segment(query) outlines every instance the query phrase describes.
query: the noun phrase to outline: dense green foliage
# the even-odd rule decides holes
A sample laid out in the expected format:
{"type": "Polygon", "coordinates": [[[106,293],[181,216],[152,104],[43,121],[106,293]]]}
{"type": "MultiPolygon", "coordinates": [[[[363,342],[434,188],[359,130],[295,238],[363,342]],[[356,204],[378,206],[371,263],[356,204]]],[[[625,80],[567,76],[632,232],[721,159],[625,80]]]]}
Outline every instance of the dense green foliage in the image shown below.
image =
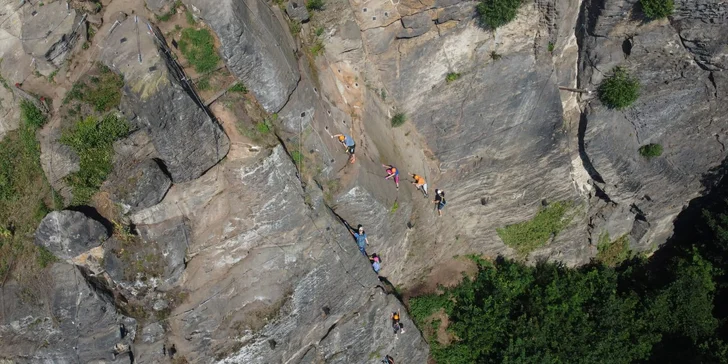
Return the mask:
{"type": "MultiPolygon", "coordinates": [[[[551,263],[540,263],[533,267],[502,259],[491,262],[478,260],[478,272],[453,288],[441,288],[442,293],[410,298],[410,312],[430,343],[432,355],[438,363],[696,363],[728,363],[727,326],[728,304],[728,180],[719,190],[688,209],[678,220],[672,241],[649,258],[627,258],[613,269],[598,262],[575,269],[551,263]],[[442,342],[442,333],[434,334],[440,328],[451,338],[442,342]],[[443,328],[442,314],[447,315],[447,327],[443,328]]],[[[621,237],[612,243],[605,233],[600,239],[600,258],[625,258],[622,254],[628,247],[627,237],[621,237]]]]}
{"type": "Polygon", "coordinates": [[[199,29],[187,28],[182,31],[181,38],[179,42],[180,51],[198,73],[205,73],[213,71],[218,65],[220,58],[215,49],[214,42],[214,38],[208,29],[199,29]]]}
{"type": "Polygon", "coordinates": [[[657,157],[663,154],[663,148],[660,144],[656,144],[652,143],[654,144],[648,144],[640,147],[639,150],[640,155],[647,158],[657,157]]]}
{"type": "Polygon", "coordinates": [[[32,241],[33,233],[41,220],[53,207],[60,208],[62,203],[54,200],[51,188],[45,178],[40,162],[40,146],[35,137],[37,129],[46,123],[46,117],[32,102],[25,100],[20,102],[21,122],[18,130],[8,132],[0,142],[0,281],[4,281],[6,276],[13,267],[32,271],[46,265],[51,259],[35,246],[32,241]]]}
{"type": "Polygon", "coordinates": [[[598,91],[600,99],[607,107],[620,110],[629,106],[636,101],[639,96],[640,85],[638,80],[629,74],[627,71],[620,67],[615,67],[612,71],[612,75],[604,80],[600,85],[598,91]]]}
{"type": "Polygon", "coordinates": [[[87,203],[104,181],[112,169],[113,147],[113,142],[127,135],[129,127],[125,120],[119,118],[113,114],[108,114],[100,120],[94,116],[89,116],[79,121],[71,128],[65,131],[60,139],[61,143],[68,145],[80,156],[80,170],[68,176],[67,181],[73,190],[73,205],[79,205],[87,203]]]}
{"type": "Polygon", "coordinates": [[[495,29],[506,24],[515,19],[518,11],[522,3],[522,0],[480,0],[480,2],[476,8],[480,23],[482,27],[488,27],[492,29],[495,29]]]}
{"type": "Polygon", "coordinates": [[[571,203],[559,201],[542,208],[539,211],[533,219],[523,222],[496,229],[499,236],[505,244],[515,249],[521,254],[527,254],[539,247],[544,245],[570,223],[571,219],[567,213],[571,207],[571,203]]]}
{"type": "Polygon", "coordinates": [[[664,18],[671,15],[674,9],[674,0],[640,0],[640,4],[642,8],[643,13],[650,19],[657,19],[664,18]]]}
{"type": "Polygon", "coordinates": [[[391,119],[391,123],[392,127],[398,127],[404,124],[406,120],[406,115],[403,113],[396,113],[391,119]]]}
{"type": "Polygon", "coordinates": [[[324,0],[309,0],[306,2],[306,6],[307,10],[312,11],[320,11],[324,9],[324,0]]]}

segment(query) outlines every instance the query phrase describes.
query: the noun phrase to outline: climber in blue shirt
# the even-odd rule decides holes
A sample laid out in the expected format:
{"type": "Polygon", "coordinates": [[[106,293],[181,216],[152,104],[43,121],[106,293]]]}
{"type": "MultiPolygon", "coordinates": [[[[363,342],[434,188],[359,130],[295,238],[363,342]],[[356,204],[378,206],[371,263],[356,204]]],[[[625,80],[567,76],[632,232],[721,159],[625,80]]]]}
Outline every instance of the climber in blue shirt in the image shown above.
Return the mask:
{"type": "Polygon", "coordinates": [[[354,140],[349,135],[345,134],[337,134],[332,136],[332,138],[337,137],[337,138],[342,145],[345,146],[346,150],[350,157],[349,158],[350,163],[354,163],[355,159],[355,145],[356,147],[354,140]]]}
{"type": "Polygon", "coordinates": [[[364,231],[363,227],[360,223],[356,232],[354,232],[350,230],[350,232],[354,237],[356,241],[360,251],[363,255],[367,256],[366,250],[365,249],[368,242],[367,236],[365,232],[364,231]]]}

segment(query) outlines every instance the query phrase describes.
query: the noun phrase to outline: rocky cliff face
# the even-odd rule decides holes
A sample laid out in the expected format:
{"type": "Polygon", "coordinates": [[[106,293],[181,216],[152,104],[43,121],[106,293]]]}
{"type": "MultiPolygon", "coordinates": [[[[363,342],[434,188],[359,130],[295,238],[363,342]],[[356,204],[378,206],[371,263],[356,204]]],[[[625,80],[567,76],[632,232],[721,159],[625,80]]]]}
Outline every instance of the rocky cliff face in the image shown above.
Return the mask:
{"type": "MultiPolygon", "coordinates": [[[[386,353],[403,362],[426,363],[429,347],[404,313],[405,334],[393,335],[389,315],[404,308],[391,285],[421,293],[441,283],[457,281],[465,268],[455,257],[469,254],[504,255],[528,260],[551,259],[577,266],[594,257],[599,236],[628,236],[633,250],[649,251],[669,237],[675,215],[710,184],[710,172],[724,161],[725,117],[725,5],[706,1],[676,1],[675,14],[668,20],[646,21],[635,0],[525,1],[514,21],[494,31],[481,29],[473,18],[475,1],[329,1],[292,37],[282,10],[260,0],[188,0],[182,5],[166,1],[146,1],[147,7],[161,17],[186,14],[212,30],[226,69],[252,92],[241,100],[200,97],[199,76],[190,77],[173,55],[177,45],[171,24],[162,31],[144,17],[113,15],[128,8],[145,15],[142,2],[107,2],[95,57],[125,78],[121,111],[133,126],[133,134],[115,144],[114,171],[101,189],[114,208],[95,202],[97,210],[118,225],[107,241],[109,221],[96,221],[75,211],[49,213],[36,232],[36,242],[67,262],[52,265],[47,298],[24,306],[24,287],[12,280],[3,286],[4,307],[0,335],[14,338],[0,357],[27,363],[40,360],[154,363],[186,360],[193,363],[358,363],[378,360],[386,353]],[[540,207],[563,200],[569,205],[570,223],[543,246],[524,257],[503,243],[495,229],[534,218],[540,207]],[[641,96],[633,106],[621,112],[604,107],[593,92],[616,65],[627,69],[641,81],[641,96]],[[431,189],[444,188],[448,203],[443,217],[407,182],[408,172],[425,176],[431,189]],[[342,222],[364,225],[370,238],[367,250],[385,257],[380,281],[342,222]],[[357,141],[357,163],[348,164],[342,148],[330,135],[347,132],[357,141]],[[665,154],[648,160],[638,154],[640,145],[662,143],[665,154]],[[384,179],[383,162],[400,168],[401,186],[384,179]],[[245,127],[262,110],[269,114],[257,121],[259,134],[274,128],[275,135],[259,136],[245,127]],[[408,122],[393,129],[390,117],[403,112],[408,122]],[[140,318],[137,325],[117,309],[140,318]],[[324,47],[314,54],[311,49],[319,40],[324,47]],[[71,294],[89,298],[70,301],[71,294]]],[[[78,166],[73,155],[57,152],[62,165],[45,163],[48,179],[55,183],[78,166]]],[[[8,79],[17,80],[2,62],[0,69],[8,79]]],[[[31,51],[11,58],[19,64],[31,51]]],[[[41,134],[58,133],[51,124],[41,134]]]]}

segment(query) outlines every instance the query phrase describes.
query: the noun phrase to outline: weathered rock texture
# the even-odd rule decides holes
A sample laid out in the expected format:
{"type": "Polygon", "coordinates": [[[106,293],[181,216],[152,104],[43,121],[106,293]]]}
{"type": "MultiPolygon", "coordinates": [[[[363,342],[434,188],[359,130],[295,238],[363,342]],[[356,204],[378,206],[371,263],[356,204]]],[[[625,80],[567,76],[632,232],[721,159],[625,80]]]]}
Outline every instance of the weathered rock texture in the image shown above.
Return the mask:
{"type": "Polygon", "coordinates": [[[100,245],[109,237],[107,229],[99,222],[84,215],[83,213],[69,210],[54,211],[45,216],[41,222],[35,233],[35,244],[44,247],[50,251],[56,256],[61,259],[68,260],[90,249],[100,245]]]}
{"type": "Polygon", "coordinates": [[[171,181],[155,160],[148,159],[142,162],[130,170],[120,171],[119,175],[116,179],[111,181],[111,192],[114,199],[134,210],[146,208],[154,205],[162,199],[171,185],[171,181]]]}
{"type": "MultiPolygon", "coordinates": [[[[191,226],[189,253],[191,257],[182,279],[183,288],[191,293],[189,299],[173,311],[169,322],[171,339],[180,353],[192,362],[208,362],[214,357],[230,363],[251,362],[279,362],[308,360],[344,363],[358,362],[377,353],[386,353],[420,362],[426,362],[427,347],[416,329],[394,340],[388,317],[391,311],[403,308],[394,297],[383,293],[367,259],[360,254],[352,238],[326,208],[314,201],[320,208],[311,211],[306,204],[294,165],[281,146],[241,160],[230,160],[194,181],[175,186],[160,204],[133,214],[134,224],[148,227],[149,232],[157,231],[166,222],[185,217],[191,226]]],[[[405,324],[411,327],[411,321],[405,319],[405,324]]]]}
{"type": "Polygon", "coordinates": [[[221,50],[229,70],[249,87],[265,110],[272,113],[280,110],[286,103],[291,93],[295,88],[300,78],[293,51],[288,40],[288,33],[269,6],[261,0],[223,0],[219,1],[199,0],[190,0],[184,2],[193,6],[219,37],[222,45],[221,50]]]}
{"type": "Polygon", "coordinates": [[[136,333],[136,321],[118,313],[110,298],[87,283],[83,275],[75,266],[63,263],[56,263],[49,270],[48,274],[37,282],[36,289],[31,291],[14,280],[7,281],[0,294],[4,307],[0,315],[0,359],[10,359],[15,363],[37,363],[42,362],[65,363],[89,363],[93,362],[132,363],[132,357],[128,350],[136,333]]]}
{"type": "Polygon", "coordinates": [[[150,31],[144,18],[139,18],[139,44],[135,41],[137,29],[134,19],[130,17],[119,25],[106,39],[104,51],[101,56],[103,62],[112,69],[123,74],[125,81],[124,96],[132,100],[128,102],[137,118],[135,122],[143,127],[150,137],[173,182],[180,182],[192,180],[210,168],[226,155],[229,148],[229,140],[212,116],[187,82],[171,55],[166,53],[163,37],[155,31],[150,31]]]}
{"type": "Polygon", "coordinates": [[[45,4],[26,2],[19,10],[22,15],[22,32],[20,36],[23,42],[23,47],[26,53],[34,57],[37,63],[36,68],[43,74],[47,76],[55,69],[63,64],[71,50],[86,29],[85,24],[80,22],[82,16],[71,8],[67,8],[67,2],[56,1],[45,4]]]}
{"type": "Polygon", "coordinates": [[[594,89],[617,66],[623,67],[640,80],[640,97],[634,105],[622,111],[610,110],[595,99],[587,102],[581,119],[582,157],[597,187],[603,192],[602,198],[621,208],[610,207],[604,225],[615,225],[610,220],[631,221],[635,224],[623,224],[620,229],[600,228],[598,220],[594,232],[609,231],[612,237],[629,234],[639,250],[649,249],[650,245],[663,243],[671,233],[673,220],[688,202],[699,195],[709,184],[704,178],[709,170],[719,165],[726,156],[725,146],[728,105],[723,98],[722,90],[728,87],[728,78],[720,71],[725,65],[728,50],[725,46],[725,16],[728,6],[704,2],[676,1],[676,16],[669,20],[645,22],[640,20],[636,1],[585,1],[582,16],[586,26],[580,38],[579,88],[594,89]],[[640,146],[652,143],[662,144],[664,151],[663,156],[647,159],[638,154],[640,146]]]}

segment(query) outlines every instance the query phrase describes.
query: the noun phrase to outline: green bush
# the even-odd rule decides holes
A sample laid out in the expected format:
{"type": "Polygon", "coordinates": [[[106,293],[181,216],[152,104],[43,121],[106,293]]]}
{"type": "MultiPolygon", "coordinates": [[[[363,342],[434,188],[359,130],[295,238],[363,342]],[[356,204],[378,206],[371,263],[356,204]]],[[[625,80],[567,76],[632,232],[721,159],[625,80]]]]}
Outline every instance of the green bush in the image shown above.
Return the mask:
{"type": "Polygon", "coordinates": [[[632,76],[625,70],[620,67],[615,67],[612,71],[612,75],[604,80],[601,84],[598,89],[600,99],[607,107],[619,110],[626,108],[636,101],[639,96],[640,85],[638,80],[632,76]]]}
{"type": "Polygon", "coordinates": [[[567,202],[554,202],[540,210],[533,219],[523,222],[496,229],[497,233],[505,244],[515,249],[519,253],[524,255],[545,244],[571,222],[566,213],[572,205],[567,202]]]}
{"type": "Polygon", "coordinates": [[[323,35],[324,31],[325,31],[324,27],[320,26],[315,29],[315,34],[317,37],[323,35]]]}
{"type": "Polygon", "coordinates": [[[404,124],[406,120],[406,115],[403,113],[398,113],[391,117],[391,123],[392,127],[398,127],[404,124]]]}
{"type": "Polygon", "coordinates": [[[481,27],[488,27],[492,29],[495,29],[506,24],[515,19],[518,11],[522,3],[522,0],[481,0],[476,9],[481,27]]]}
{"type": "Polygon", "coordinates": [[[640,4],[643,12],[647,18],[654,20],[664,18],[671,15],[674,9],[674,0],[640,0],[640,4]]]}
{"type": "Polygon", "coordinates": [[[644,145],[639,148],[639,153],[644,157],[649,158],[661,156],[663,152],[663,147],[659,144],[651,143],[653,144],[650,144],[644,145]]]}
{"type": "Polygon", "coordinates": [[[324,0],[308,0],[306,4],[306,6],[307,10],[312,11],[320,11],[324,9],[324,0]]]}
{"type": "Polygon", "coordinates": [[[451,72],[447,74],[446,78],[446,82],[449,83],[455,81],[460,78],[461,74],[459,73],[453,72],[451,72]]]}
{"type": "Polygon", "coordinates": [[[180,50],[184,56],[190,63],[198,73],[206,73],[214,70],[218,65],[220,58],[215,49],[214,44],[214,38],[208,29],[201,29],[185,28],[182,33],[179,43],[180,50]]]}
{"type": "Polygon", "coordinates": [[[296,165],[300,165],[303,160],[304,159],[303,154],[298,151],[295,150],[291,152],[291,156],[293,160],[296,165]]]}
{"type": "Polygon", "coordinates": [[[238,82],[230,88],[230,91],[235,92],[246,94],[248,91],[246,86],[242,83],[238,82]]]}
{"type": "Polygon", "coordinates": [[[80,159],[80,170],[66,177],[66,181],[73,190],[73,205],[82,205],[88,202],[98,189],[112,170],[113,142],[127,135],[129,127],[126,121],[111,113],[100,120],[92,116],[79,121],[71,128],[63,132],[60,141],[64,144],[70,146],[78,155],[80,159]]]}

